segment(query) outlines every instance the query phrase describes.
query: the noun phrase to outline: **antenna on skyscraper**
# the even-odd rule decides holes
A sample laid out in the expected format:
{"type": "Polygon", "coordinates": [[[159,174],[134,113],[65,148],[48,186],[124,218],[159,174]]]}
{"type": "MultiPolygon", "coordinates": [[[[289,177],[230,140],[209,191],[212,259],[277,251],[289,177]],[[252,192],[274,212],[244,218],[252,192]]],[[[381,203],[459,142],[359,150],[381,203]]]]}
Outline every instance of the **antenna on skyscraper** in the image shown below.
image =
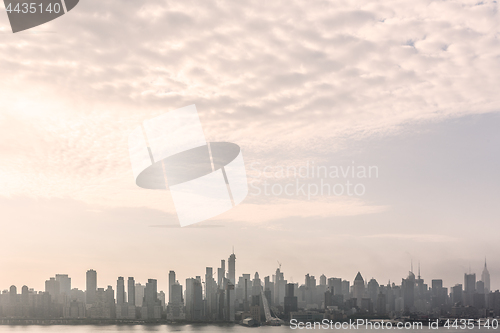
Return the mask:
{"type": "Polygon", "coordinates": [[[279,266],[279,270],[281,270],[281,263],[278,261],[277,261],[279,266]]]}
{"type": "Polygon", "coordinates": [[[234,254],[234,244],[232,247],[232,254],[234,254]]]}
{"type": "Polygon", "coordinates": [[[418,278],[420,281],[421,276],[420,275],[420,260],[418,263],[418,278]]]}

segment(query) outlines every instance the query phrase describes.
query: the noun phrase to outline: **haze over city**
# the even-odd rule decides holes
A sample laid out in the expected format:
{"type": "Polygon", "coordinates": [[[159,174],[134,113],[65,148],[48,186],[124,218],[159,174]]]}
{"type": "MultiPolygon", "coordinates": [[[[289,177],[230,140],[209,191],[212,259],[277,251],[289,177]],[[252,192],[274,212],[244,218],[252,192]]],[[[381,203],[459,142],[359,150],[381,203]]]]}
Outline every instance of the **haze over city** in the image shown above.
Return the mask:
{"type": "MultiPolygon", "coordinates": [[[[204,266],[217,267],[233,244],[241,262],[237,273],[274,273],[278,260],[289,278],[301,282],[305,273],[353,279],[359,271],[382,282],[407,276],[411,261],[420,263],[424,279],[442,278],[448,286],[463,282],[463,273],[481,271],[487,257],[494,290],[500,285],[498,219],[500,153],[499,78],[498,4],[494,1],[399,2],[367,1],[301,3],[296,1],[209,2],[198,0],[178,2],[157,0],[128,2],[111,0],[103,2],[83,1],[69,14],[33,30],[11,35],[6,13],[0,3],[0,77],[0,118],[0,206],[2,225],[0,248],[0,288],[26,285],[42,291],[45,279],[58,273],[69,273],[75,286],[84,288],[86,271],[91,268],[99,272],[99,286],[114,285],[117,276],[134,276],[137,280],[158,279],[159,289],[165,290],[168,270],[177,270],[180,280],[202,274],[204,266]],[[314,165],[337,166],[377,166],[378,177],[353,180],[367,188],[361,196],[250,195],[234,209],[192,227],[180,228],[169,192],[138,189],[132,174],[127,145],[128,134],[144,120],[195,103],[208,141],[236,142],[242,149],[249,183],[262,184],[255,168],[314,165]]],[[[268,180],[273,183],[295,182],[295,178],[268,180]]],[[[345,179],[329,179],[332,185],[345,179]]]]}

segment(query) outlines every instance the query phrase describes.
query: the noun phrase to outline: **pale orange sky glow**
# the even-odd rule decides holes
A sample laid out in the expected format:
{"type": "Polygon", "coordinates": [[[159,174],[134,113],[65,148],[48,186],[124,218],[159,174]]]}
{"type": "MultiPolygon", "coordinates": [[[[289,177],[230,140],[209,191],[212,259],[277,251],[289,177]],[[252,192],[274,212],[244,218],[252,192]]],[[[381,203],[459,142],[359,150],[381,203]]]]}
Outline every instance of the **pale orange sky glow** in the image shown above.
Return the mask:
{"type": "MultiPolygon", "coordinates": [[[[286,277],[302,283],[305,274],[336,276],[352,281],[357,271],[384,284],[405,277],[412,261],[421,261],[423,279],[443,278],[446,287],[462,282],[469,265],[478,276],[487,256],[494,290],[500,288],[500,246],[498,240],[499,158],[500,55],[498,3],[494,1],[316,1],[166,1],[85,0],[68,15],[28,31],[12,35],[7,16],[0,3],[0,204],[1,220],[0,291],[13,284],[43,290],[45,280],[59,272],[71,275],[74,287],[84,289],[86,269],[97,269],[99,286],[115,285],[117,276],[134,276],[139,283],[155,277],[164,291],[169,270],[175,270],[181,282],[189,276],[203,275],[207,266],[217,267],[235,245],[237,275],[259,271],[261,277],[274,274],[279,259],[286,277]],[[207,141],[236,142],[242,149],[249,182],[262,189],[264,179],[249,167],[301,166],[311,163],[328,166],[378,166],[378,177],[352,180],[366,186],[363,196],[303,195],[256,195],[252,187],[243,204],[194,228],[179,228],[170,192],[141,189],[134,184],[127,145],[128,134],[144,120],[195,103],[207,141]]],[[[296,178],[272,179],[268,182],[284,186],[296,178]]]]}

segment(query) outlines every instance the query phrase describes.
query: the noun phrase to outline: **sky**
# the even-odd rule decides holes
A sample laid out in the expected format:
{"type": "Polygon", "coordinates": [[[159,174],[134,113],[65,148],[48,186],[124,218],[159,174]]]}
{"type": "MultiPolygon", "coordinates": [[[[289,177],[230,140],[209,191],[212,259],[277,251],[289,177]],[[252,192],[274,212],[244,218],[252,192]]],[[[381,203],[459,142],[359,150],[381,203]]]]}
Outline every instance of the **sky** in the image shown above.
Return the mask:
{"type": "Polygon", "coordinates": [[[7,15],[0,3],[0,203],[2,240],[0,244],[0,290],[13,284],[43,290],[45,280],[61,272],[71,275],[74,287],[85,288],[85,270],[97,269],[99,286],[115,285],[118,276],[133,276],[143,284],[149,277],[158,279],[160,289],[166,290],[168,270],[175,270],[181,283],[188,277],[204,274],[206,266],[217,267],[235,247],[238,274],[259,272],[262,277],[273,274],[280,261],[286,280],[303,283],[305,273],[353,280],[357,272],[385,284],[406,277],[413,261],[414,272],[420,262],[423,279],[443,278],[446,287],[463,282],[463,274],[472,270],[479,278],[486,256],[494,290],[500,288],[500,246],[498,241],[499,155],[500,56],[498,4],[494,1],[272,1],[174,1],[82,0],[71,12],[47,24],[17,34],[11,33],[7,15]],[[241,147],[251,191],[245,201],[228,212],[192,227],[179,228],[170,192],[141,189],[134,184],[127,147],[128,134],[143,121],[190,104],[196,105],[207,141],[235,142],[241,147]],[[282,177],[273,171],[316,165],[329,168],[376,167],[376,176],[323,179],[331,185],[350,181],[365,188],[362,195],[263,194],[265,180],[276,189],[291,184],[320,185],[321,178],[282,177]]]}

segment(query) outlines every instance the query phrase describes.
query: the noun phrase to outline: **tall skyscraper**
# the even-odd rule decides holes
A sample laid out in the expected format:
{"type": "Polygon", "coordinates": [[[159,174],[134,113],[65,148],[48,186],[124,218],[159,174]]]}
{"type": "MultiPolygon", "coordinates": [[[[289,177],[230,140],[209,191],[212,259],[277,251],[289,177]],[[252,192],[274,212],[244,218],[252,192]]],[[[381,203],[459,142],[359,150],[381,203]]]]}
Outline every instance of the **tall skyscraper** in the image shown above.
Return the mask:
{"type": "Polygon", "coordinates": [[[167,319],[172,320],[185,320],[184,304],[182,286],[176,282],[176,283],[171,286],[171,297],[167,307],[167,319]]]}
{"type": "Polygon", "coordinates": [[[168,288],[169,296],[169,302],[172,302],[172,297],[171,299],[172,291],[172,284],[173,286],[176,282],[176,278],[175,271],[171,270],[169,273],[169,284],[168,288]]]}
{"type": "Polygon", "coordinates": [[[294,312],[298,310],[298,299],[294,294],[295,285],[291,283],[287,283],[289,284],[286,284],[284,302],[284,312],[286,317],[289,317],[290,313],[290,312],[294,312]]]}
{"type": "Polygon", "coordinates": [[[361,275],[359,271],[354,279],[353,288],[353,296],[356,300],[356,304],[359,308],[361,305],[361,301],[364,296],[365,290],[364,280],[361,275]]]}
{"type": "Polygon", "coordinates": [[[86,276],[86,304],[92,304],[96,301],[97,281],[97,272],[91,269],[87,271],[86,276]]]}
{"type": "Polygon", "coordinates": [[[218,288],[220,289],[224,289],[223,282],[224,282],[225,274],[225,260],[221,260],[221,266],[222,267],[218,268],[218,288]]]}
{"type": "Polygon", "coordinates": [[[153,279],[149,279],[144,290],[144,295],[142,307],[141,312],[142,318],[147,319],[161,319],[161,313],[162,309],[161,302],[158,298],[157,287],[157,280],[153,279]]]}
{"type": "Polygon", "coordinates": [[[466,306],[472,306],[473,304],[473,296],[476,291],[476,275],[474,274],[469,274],[465,273],[464,276],[464,301],[466,306]]]}
{"type": "Polygon", "coordinates": [[[481,275],[481,279],[484,283],[484,289],[486,294],[487,294],[491,291],[490,286],[490,274],[487,268],[487,267],[486,258],[483,271],[481,275]]]}
{"type": "Polygon", "coordinates": [[[124,278],[122,277],[118,277],[117,284],[117,288],[116,303],[119,305],[123,305],[125,302],[125,293],[124,278]]]}
{"type": "Polygon", "coordinates": [[[230,283],[234,285],[235,283],[235,263],[236,257],[233,250],[233,252],[228,259],[228,279],[230,282],[230,283]]]}
{"type": "Polygon", "coordinates": [[[135,306],[135,281],[133,277],[129,277],[128,280],[128,290],[127,288],[128,294],[128,302],[130,306],[135,306]]]}
{"type": "Polygon", "coordinates": [[[186,279],[186,319],[194,321],[199,321],[203,319],[203,297],[202,290],[201,277],[197,276],[196,278],[190,278],[186,279]]]}
{"type": "Polygon", "coordinates": [[[205,293],[206,307],[206,311],[205,315],[208,320],[214,320],[216,317],[217,311],[217,285],[215,280],[213,277],[213,267],[206,267],[205,282],[205,293]]]}
{"type": "Polygon", "coordinates": [[[404,309],[407,311],[411,311],[414,306],[415,302],[415,285],[416,279],[414,273],[410,271],[407,279],[402,279],[402,283],[401,288],[402,286],[403,299],[404,309]]]}

